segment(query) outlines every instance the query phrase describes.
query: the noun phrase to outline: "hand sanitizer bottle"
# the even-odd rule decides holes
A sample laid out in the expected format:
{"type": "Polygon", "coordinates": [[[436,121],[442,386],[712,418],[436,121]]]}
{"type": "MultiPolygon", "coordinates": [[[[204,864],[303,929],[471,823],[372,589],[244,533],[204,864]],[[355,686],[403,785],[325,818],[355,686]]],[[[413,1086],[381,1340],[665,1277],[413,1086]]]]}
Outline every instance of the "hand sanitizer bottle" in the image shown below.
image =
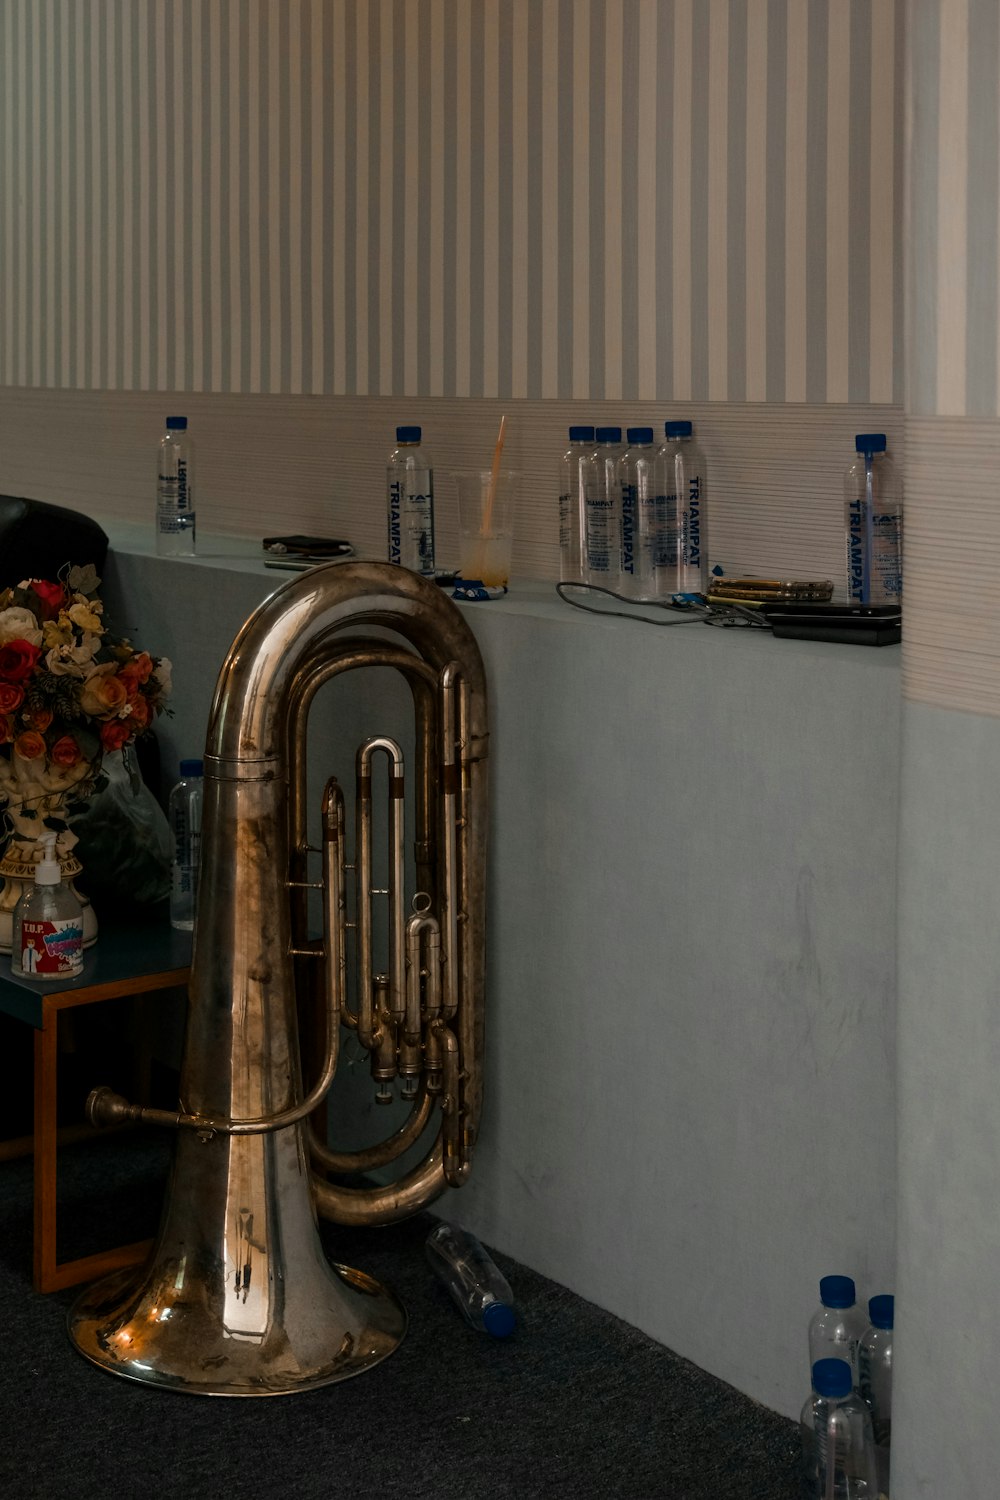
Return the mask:
{"type": "Polygon", "coordinates": [[[13,926],[12,971],[24,977],[40,980],[65,979],[81,973],[83,965],[83,924],[80,904],[69,885],[63,883],[59,864],[55,853],[56,833],[48,833],[41,838],[44,849],[43,858],[37,865],[33,884],[27,886],[15,909],[13,926]]]}

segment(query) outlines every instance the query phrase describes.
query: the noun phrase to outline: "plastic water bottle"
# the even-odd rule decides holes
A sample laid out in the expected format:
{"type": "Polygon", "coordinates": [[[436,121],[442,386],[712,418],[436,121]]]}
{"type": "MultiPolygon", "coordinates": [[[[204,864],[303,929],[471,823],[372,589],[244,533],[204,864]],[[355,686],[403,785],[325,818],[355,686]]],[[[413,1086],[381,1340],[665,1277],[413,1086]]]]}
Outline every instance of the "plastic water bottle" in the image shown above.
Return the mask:
{"type": "Polygon", "coordinates": [[[166,431],[159,444],[157,473],[156,546],[158,554],[168,556],[191,556],[195,554],[195,521],[193,445],[187,431],[187,417],[170,415],[166,420],[166,431]]]}
{"type": "Polygon", "coordinates": [[[663,505],[656,486],[656,455],[653,443],[653,428],[635,427],[627,429],[628,446],[620,461],[622,509],[621,552],[621,593],[636,600],[655,600],[664,590],[664,574],[661,566],[663,505]]]}
{"type": "Polygon", "coordinates": [[[586,514],[596,486],[597,469],[593,453],[595,431],[593,426],[578,425],[569,427],[569,447],[562,457],[560,469],[559,524],[560,554],[560,581],[586,581],[586,514]]]}
{"type": "Polygon", "coordinates": [[[429,460],[421,445],[422,429],[418,426],[399,426],[396,430],[397,446],[390,455],[387,464],[388,561],[431,577],[435,571],[433,473],[429,460]]]}
{"type": "Polygon", "coordinates": [[[587,501],[585,523],[585,582],[617,592],[620,586],[621,558],[621,481],[620,462],[622,455],[620,427],[606,426],[596,428],[596,446],[593,453],[594,467],[594,488],[587,501]]]}
{"type": "Polygon", "coordinates": [[[845,516],[847,555],[847,598],[850,603],[865,606],[901,605],[902,599],[902,493],[898,474],[886,454],[886,438],[883,433],[856,435],[856,458],[845,474],[845,516]]]}
{"type": "Polygon", "coordinates": [[[468,1324],[473,1328],[499,1338],[507,1337],[515,1330],[516,1322],[513,1296],[509,1284],[478,1239],[468,1231],[442,1221],[429,1235],[424,1248],[432,1270],[447,1290],[468,1324]]]}
{"type": "Polygon", "coordinates": [[[679,420],[665,422],[665,441],[658,454],[658,484],[664,497],[664,546],[662,564],[667,574],[667,592],[705,592],[708,584],[706,493],[706,468],[704,456],[693,439],[691,421],[679,420]]]}
{"type": "Polygon", "coordinates": [[[856,1303],[856,1288],[852,1277],[834,1275],[822,1278],[820,1282],[821,1305],[810,1321],[808,1333],[810,1367],[823,1358],[836,1357],[847,1361],[850,1366],[855,1387],[858,1382],[858,1346],[866,1325],[863,1313],[856,1303]]]}
{"type": "Polygon", "coordinates": [[[853,1390],[851,1369],[844,1360],[822,1359],[812,1366],[812,1392],[802,1408],[800,1424],[803,1466],[802,1500],[878,1500],[878,1487],[871,1419],[867,1406],[853,1390]]]}
{"type": "Polygon", "coordinates": [[[198,894],[203,793],[203,762],[199,759],[185,759],[180,763],[180,778],[171,791],[169,799],[169,820],[174,842],[170,904],[171,925],[175,928],[189,931],[194,928],[198,894]]]}
{"type": "Polygon", "coordinates": [[[83,965],[83,922],[81,906],[70,886],[62,881],[62,873],[55,851],[57,835],[53,832],[42,836],[43,858],[36,864],[33,883],[27,883],[16,905],[13,917],[12,970],[25,977],[39,980],[62,979],[81,973],[83,965]]]}
{"type": "Polygon", "coordinates": [[[859,1390],[871,1413],[874,1436],[878,1479],[881,1494],[888,1497],[890,1492],[891,1405],[892,1395],[892,1354],[894,1311],[894,1296],[885,1294],[872,1297],[868,1305],[870,1324],[859,1343],[859,1390]]]}

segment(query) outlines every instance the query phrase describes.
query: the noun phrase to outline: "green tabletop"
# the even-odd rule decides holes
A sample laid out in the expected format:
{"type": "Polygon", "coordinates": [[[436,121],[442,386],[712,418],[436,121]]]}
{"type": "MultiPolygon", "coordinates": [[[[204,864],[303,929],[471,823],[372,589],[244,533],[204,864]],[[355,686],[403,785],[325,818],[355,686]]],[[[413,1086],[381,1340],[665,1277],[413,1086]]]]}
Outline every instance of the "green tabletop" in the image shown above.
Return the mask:
{"type": "Polygon", "coordinates": [[[0,1012],[24,1021],[39,1029],[43,1026],[42,997],[47,994],[83,991],[91,987],[112,984],[189,967],[193,934],[172,929],[165,907],[154,909],[153,914],[122,922],[101,920],[96,943],[85,952],[82,972],[77,976],[44,981],[12,974],[10,955],[0,955],[0,1012]]]}

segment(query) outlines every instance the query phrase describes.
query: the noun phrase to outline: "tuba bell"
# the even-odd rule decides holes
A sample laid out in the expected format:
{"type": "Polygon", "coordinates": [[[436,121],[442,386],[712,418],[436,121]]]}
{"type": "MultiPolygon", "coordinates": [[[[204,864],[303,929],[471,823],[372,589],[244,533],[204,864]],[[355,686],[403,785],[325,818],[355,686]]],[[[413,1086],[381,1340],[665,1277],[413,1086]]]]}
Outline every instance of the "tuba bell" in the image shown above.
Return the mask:
{"type": "Polygon", "coordinates": [[[134,1105],[105,1088],[91,1093],[87,1112],[94,1125],[147,1121],[176,1129],[172,1169],[157,1240],[145,1266],[115,1273],[84,1292],[69,1311],[69,1336],[83,1355],[110,1373],[191,1394],[268,1395],[302,1391],[349,1377],[389,1356],[405,1332],[407,1315],[392,1293],[362,1272],[328,1262],[320,1241],[316,1212],[342,1224],[385,1224],[414,1213],[468,1176],[482,1102],[487,709],[482,657],[460,612],[435,583],[387,563],[336,562],[300,574],[266,600],[243,625],[228,654],[216,687],[206,742],[201,874],[178,1109],[171,1111],[134,1105]],[[308,846],[306,731],[309,709],[321,685],[345,672],[381,665],[395,668],[408,683],[414,703],[414,899],[406,915],[403,750],[388,735],[368,739],[358,751],[354,862],[346,858],[344,793],[333,776],[322,793],[322,850],[308,846]],[[379,1101],[391,1102],[397,1082],[410,1113],[385,1142],[353,1152],[332,1151],[312,1124],[335,1078],[341,1029],[369,1059],[379,1101]],[[373,772],[382,756],[388,769],[388,877],[385,889],[373,885],[373,772]],[[309,994],[320,999],[325,1046],[315,1082],[303,1086],[298,1013],[309,994]],[[430,1137],[420,1164],[386,1184],[383,1170],[430,1137]],[[323,939],[310,935],[309,892],[320,892],[323,939]],[[357,961],[353,1006],[348,981],[350,932],[357,961]],[[322,879],[310,881],[309,856],[321,853],[322,879]],[[349,921],[348,874],[354,869],[354,921],[349,921]],[[388,895],[384,921],[375,904],[388,895]]]}

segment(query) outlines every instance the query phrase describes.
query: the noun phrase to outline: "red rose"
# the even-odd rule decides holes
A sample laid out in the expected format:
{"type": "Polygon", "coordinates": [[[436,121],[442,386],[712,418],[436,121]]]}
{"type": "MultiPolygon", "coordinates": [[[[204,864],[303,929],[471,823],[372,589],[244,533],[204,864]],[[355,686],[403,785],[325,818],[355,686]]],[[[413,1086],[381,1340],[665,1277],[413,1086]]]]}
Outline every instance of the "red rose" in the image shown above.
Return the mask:
{"type": "Polygon", "coordinates": [[[84,758],[77,742],[72,735],[66,734],[54,743],[49,752],[51,761],[55,764],[67,768],[75,766],[84,758]]]}
{"type": "Polygon", "coordinates": [[[24,639],[17,638],[0,645],[0,677],[10,682],[21,682],[30,676],[41,653],[40,648],[32,645],[24,639]]]}
{"type": "Polygon", "coordinates": [[[0,713],[8,714],[14,712],[22,704],[24,697],[24,689],[12,683],[0,681],[0,713]]]}
{"type": "Polygon", "coordinates": [[[40,602],[41,608],[37,612],[42,619],[51,619],[57,616],[67,597],[64,585],[44,580],[30,580],[30,588],[40,602]]]}
{"type": "Polygon", "coordinates": [[[13,747],[15,753],[23,759],[30,760],[36,759],[44,756],[46,752],[46,744],[44,738],[35,731],[24,731],[15,738],[13,747]]]}
{"type": "Polygon", "coordinates": [[[130,739],[132,731],[126,720],[114,719],[101,724],[100,739],[104,749],[110,751],[119,750],[130,739]]]}

